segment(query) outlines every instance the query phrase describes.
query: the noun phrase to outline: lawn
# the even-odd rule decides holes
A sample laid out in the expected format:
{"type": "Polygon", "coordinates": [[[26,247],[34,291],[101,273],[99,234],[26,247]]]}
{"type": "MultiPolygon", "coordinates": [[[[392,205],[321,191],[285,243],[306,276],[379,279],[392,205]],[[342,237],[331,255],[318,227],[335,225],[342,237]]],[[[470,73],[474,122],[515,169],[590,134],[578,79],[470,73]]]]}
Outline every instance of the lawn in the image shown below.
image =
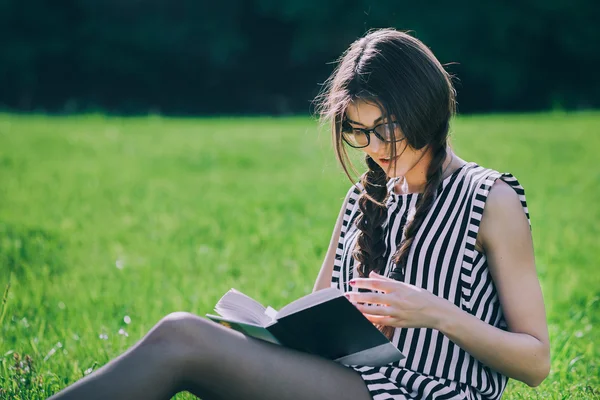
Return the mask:
{"type": "MultiPolygon", "coordinates": [[[[339,208],[350,183],[337,166],[327,133],[308,117],[282,118],[226,118],[180,119],[159,117],[121,118],[96,115],[65,117],[0,114],[0,295],[6,294],[0,309],[0,398],[43,399],[118,355],[134,343],[165,314],[184,309],[204,316],[226,290],[233,286],[275,308],[311,291],[323,258],[339,208]]],[[[531,217],[537,265],[547,308],[552,348],[552,370],[545,382],[535,390],[511,379],[504,399],[565,399],[600,398],[600,165],[600,113],[462,116],[453,125],[453,147],[463,159],[515,175],[525,188],[531,217]]]]}

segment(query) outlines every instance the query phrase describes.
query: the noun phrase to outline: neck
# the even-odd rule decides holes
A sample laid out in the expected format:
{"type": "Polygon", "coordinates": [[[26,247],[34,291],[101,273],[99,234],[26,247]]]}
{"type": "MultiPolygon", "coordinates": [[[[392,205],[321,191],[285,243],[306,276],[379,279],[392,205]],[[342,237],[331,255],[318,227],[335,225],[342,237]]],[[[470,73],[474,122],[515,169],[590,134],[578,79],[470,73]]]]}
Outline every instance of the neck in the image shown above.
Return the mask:
{"type": "MultiPolygon", "coordinates": [[[[420,193],[424,191],[427,183],[427,174],[429,166],[433,157],[431,150],[428,150],[421,158],[408,172],[405,176],[406,182],[408,186],[408,190],[407,193],[420,193]]],[[[444,173],[442,179],[446,178],[447,175],[451,174],[455,170],[455,166],[460,164],[461,160],[457,158],[449,147],[446,148],[447,155],[442,166],[444,173]]],[[[402,180],[398,183],[400,186],[403,182],[402,180]]]]}

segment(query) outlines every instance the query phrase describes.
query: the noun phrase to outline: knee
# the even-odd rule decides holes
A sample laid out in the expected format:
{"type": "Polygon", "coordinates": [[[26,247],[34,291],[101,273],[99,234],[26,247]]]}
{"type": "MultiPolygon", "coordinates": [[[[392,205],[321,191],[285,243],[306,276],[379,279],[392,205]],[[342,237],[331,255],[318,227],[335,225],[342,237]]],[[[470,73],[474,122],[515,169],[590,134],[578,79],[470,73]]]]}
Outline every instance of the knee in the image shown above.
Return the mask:
{"type": "Polygon", "coordinates": [[[164,317],[156,324],[148,335],[148,339],[153,342],[158,342],[170,348],[174,354],[181,355],[186,355],[201,352],[211,335],[209,331],[211,330],[210,322],[198,316],[188,312],[173,312],[164,317]]]}
{"type": "Polygon", "coordinates": [[[198,367],[203,367],[208,354],[207,347],[211,335],[209,321],[188,312],[175,312],[165,316],[151,328],[138,345],[139,351],[145,351],[159,356],[161,370],[173,375],[173,380],[178,391],[185,390],[185,383],[190,370],[198,371],[198,367]]]}

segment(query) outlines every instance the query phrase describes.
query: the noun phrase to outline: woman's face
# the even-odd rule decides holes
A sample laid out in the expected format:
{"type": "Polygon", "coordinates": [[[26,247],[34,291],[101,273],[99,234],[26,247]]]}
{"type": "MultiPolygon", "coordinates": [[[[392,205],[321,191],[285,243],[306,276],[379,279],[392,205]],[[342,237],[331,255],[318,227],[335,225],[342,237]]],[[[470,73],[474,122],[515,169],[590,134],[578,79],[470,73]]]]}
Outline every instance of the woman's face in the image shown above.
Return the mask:
{"type": "MultiPolygon", "coordinates": [[[[426,150],[426,147],[420,150],[413,149],[405,139],[395,143],[385,143],[371,132],[369,145],[361,149],[371,157],[376,163],[380,165],[390,178],[404,176],[421,160],[426,150]],[[396,158],[390,160],[391,154],[391,146],[396,146],[396,158]]],[[[384,120],[381,110],[377,105],[361,100],[357,100],[349,105],[346,111],[346,119],[352,128],[356,128],[371,129],[382,123],[393,122],[393,115],[392,121],[384,120]]],[[[396,140],[400,139],[404,137],[399,127],[394,130],[396,140]]]]}

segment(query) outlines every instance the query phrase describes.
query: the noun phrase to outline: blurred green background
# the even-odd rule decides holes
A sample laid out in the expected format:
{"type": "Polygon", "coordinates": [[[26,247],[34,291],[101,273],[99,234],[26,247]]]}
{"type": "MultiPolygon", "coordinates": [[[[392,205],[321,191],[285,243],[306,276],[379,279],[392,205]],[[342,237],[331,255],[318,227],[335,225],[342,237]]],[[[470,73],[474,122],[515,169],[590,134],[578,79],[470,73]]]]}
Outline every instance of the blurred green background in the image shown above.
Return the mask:
{"type": "MultiPolygon", "coordinates": [[[[42,399],[129,348],[163,316],[178,309],[205,315],[230,286],[276,308],[311,291],[325,253],[339,208],[350,184],[335,163],[327,131],[318,131],[316,122],[306,117],[287,118],[179,119],[160,117],[121,118],[100,116],[58,117],[0,114],[0,281],[3,289],[12,275],[8,296],[0,311],[0,387],[18,399],[42,399]],[[32,358],[30,370],[21,363],[25,354],[32,358]]],[[[454,121],[453,145],[458,154],[481,165],[513,173],[525,188],[531,217],[537,265],[547,308],[552,348],[552,370],[548,380],[534,390],[512,380],[506,393],[507,399],[592,398],[599,391],[600,307],[600,238],[598,201],[600,176],[596,152],[600,145],[600,113],[463,116],[454,121]]]]}
{"type": "Polygon", "coordinates": [[[600,399],[600,271],[600,227],[598,151],[600,140],[600,103],[598,3],[593,1],[449,2],[228,1],[224,2],[165,1],[105,2],[74,0],[59,2],[5,0],[0,5],[0,161],[0,399],[43,399],[123,353],[165,314],[182,309],[202,315],[232,286],[275,308],[311,291],[327,247],[337,214],[350,183],[336,164],[328,133],[310,115],[310,102],[346,47],[369,28],[390,26],[415,32],[456,75],[460,115],[453,123],[453,148],[463,159],[515,175],[525,188],[531,216],[537,265],[547,309],[552,349],[552,371],[544,383],[534,390],[511,379],[504,399],[600,399]]]}

